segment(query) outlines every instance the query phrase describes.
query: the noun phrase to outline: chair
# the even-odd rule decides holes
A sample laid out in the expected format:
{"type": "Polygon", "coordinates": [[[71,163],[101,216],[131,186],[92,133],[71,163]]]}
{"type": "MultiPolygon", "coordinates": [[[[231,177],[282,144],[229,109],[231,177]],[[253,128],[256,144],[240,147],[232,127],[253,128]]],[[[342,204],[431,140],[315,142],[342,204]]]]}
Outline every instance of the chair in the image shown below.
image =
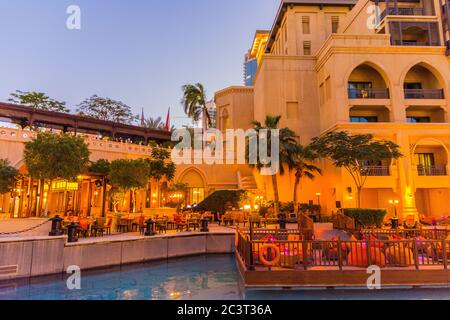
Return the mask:
{"type": "Polygon", "coordinates": [[[102,218],[97,218],[94,224],[91,229],[91,235],[96,236],[100,235],[103,236],[105,231],[106,218],[100,217],[102,218]]]}
{"type": "Polygon", "coordinates": [[[194,217],[188,220],[188,229],[189,231],[192,226],[194,229],[194,231],[197,231],[195,230],[200,229],[200,225],[199,218],[195,217],[194,217]]]}
{"type": "Polygon", "coordinates": [[[79,223],[78,232],[78,236],[85,237],[86,237],[89,235],[90,227],[90,222],[88,219],[84,218],[82,219],[80,219],[79,223]]]}
{"type": "Polygon", "coordinates": [[[223,215],[222,220],[222,224],[225,226],[229,226],[227,225],[233,226],[234,222],[232,215],[232,213],[231,212],[227,212],[223,215]]]}
{"type": "Polygon", "coordinates": [[[119,220],[118,227],[117,225],[118,232],[125,233],[129,232],[130,224],[130,223],[129,219],[122,218],[119,220]]]}
{"type": "Polygon", "coordinates": [[[146,229],[145,218],[144,216],[141,216],[138,221],[138,227],[140,235],[144,235],[146,229]]]}
{"type": "Polygon", "coordinates": [[[162,232],[167,233],[167,226],[168,220],[166,219],[158,219],[156,223],[156,228],[157,232],[162,233],[162,232]]]}
{"type": "Polygon", "coordinates": [[[179,215],[175,215],[174,218],[174,222],[176,225],[176,230],[177,232],[182,231],[180,232],[184,231],[185,228],[187,232],[188,230],[188,224],[186,220],[183,216],[179,215]]]}

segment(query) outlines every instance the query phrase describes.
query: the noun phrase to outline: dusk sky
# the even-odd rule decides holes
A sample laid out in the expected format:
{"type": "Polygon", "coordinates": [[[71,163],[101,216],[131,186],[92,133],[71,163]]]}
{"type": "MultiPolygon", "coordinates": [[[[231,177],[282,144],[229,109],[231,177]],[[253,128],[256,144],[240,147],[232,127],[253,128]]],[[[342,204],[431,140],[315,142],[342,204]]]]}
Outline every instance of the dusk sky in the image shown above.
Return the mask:
{"type": "Polygon", "coordinates": [[[241,85],[243,81],[243,57],[250,46],[256,29],[270,29],[280,0],[128,0],[0,0],[0,101],[6,101],[10,93],[18,89],[24,91],[41,91],[56,99],[66,101],[73,112],[81,101],[94,94],[120,100],[132,106],[137,115],[144,108],[147,116],[165,118],[168,108],[172,108],[172,123],[178,126],[189,121],[184,116],[180,102],[182,94],[181,85],[188,83],[201,82],[207,87],[209,99],[213,97],[214,92],[230,85],[241,85]],[[69,5],[78,5],[81,9],[81,30],[66,29],[67,9],[69,5]]]}

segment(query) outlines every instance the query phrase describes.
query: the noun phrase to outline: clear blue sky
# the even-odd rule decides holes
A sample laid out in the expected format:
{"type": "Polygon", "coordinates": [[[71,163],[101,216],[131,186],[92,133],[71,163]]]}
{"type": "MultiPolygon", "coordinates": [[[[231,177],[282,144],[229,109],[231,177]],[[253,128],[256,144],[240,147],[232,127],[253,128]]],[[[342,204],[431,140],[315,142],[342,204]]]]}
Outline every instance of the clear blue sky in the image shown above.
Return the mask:
{"type": "Polygon", "coordinates": [[[96,94],[120,100],[132,106],[137,114],[143,106],[147,116],[160,116],[165,119],[168,107],[172,107],[173,123],[179,125],[186,122],[180,103],[182,84],[199,81],[206,86],[210,99],[214,92],[230,85],[241,85],[243,80],[243,58],[250,45],[256,29],[270,29],[280,0],[70,0],[0,0],[0,101],[6,101],[11,93],[17,89],[25,91],[42,91],[54,98],[65,101],[74,112],[76,105],[87,97],[96,94]],[[81,7],[81,31],[66,29],[67,7],[73,4],[81,7]]]}

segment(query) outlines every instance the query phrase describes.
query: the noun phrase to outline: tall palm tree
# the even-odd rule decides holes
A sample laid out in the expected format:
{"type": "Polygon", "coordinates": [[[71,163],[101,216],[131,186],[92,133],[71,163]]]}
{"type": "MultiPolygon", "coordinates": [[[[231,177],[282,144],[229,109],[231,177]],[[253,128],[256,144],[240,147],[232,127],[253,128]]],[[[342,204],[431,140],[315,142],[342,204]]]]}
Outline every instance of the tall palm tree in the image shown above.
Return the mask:
{"type": "Polygon", "coordinates": [[[165,126],[163,122],[161,117],[153,118],[151,117],[144,120],[144,127],[150,129],[155,129],[160,130],[158,129],[163,129],[165,126]]]}
{"type": "Polygon", "coordinates": [[[185,85],[182,87],[183,93],[182,105],[187,116],[193,119],[194,122],[198,122],[201,116],[205,117],[208,127],[212,127],[212,119],[207,107],[207,101],[206,92],[203,85],[199,83],[194,85],[190,84],[185,85]]]}
{"type": "Polygon", "coordinates": [[[290,171],[295,171],[295,178],[293,199],[294,203],[294,209],[296,214],[298,210],[298,188],[300,184],[301,179],[305,177],[311,180],[315,179],[316,174],[321,174],[322,170],[318,167],[311,163],[319,157],[313,152],[309,146],[304,146],[297,144],[294,151],[288,159],[287,165],[290,171]]]}
{"type": "MultiPolygon", "coordinates": [[[[279,171],[280,175],[285,175],[285,168],[288,164],[294,153],[297,145],[295,132],[294,132],[288,128],[285,128],[279,129],[279,124],[282,116],[266,116],[264,126],[259,122],[253,121],[254,129],[258,132],[263,129],[271,130],[276,129],[280,130],[279,135],[279,171]]],[[[274,209],[276,214],[278,214],[280,205],[279,197],[278,184],[277,174],[271,175],[274,198],[274,209]]],[[[269,133],[268,140],[268,153],[271,149],[271,136],[269,133]]],[[[261,163],[259,163],[255,166],[260,170],[265,166],[261,163]]]]}

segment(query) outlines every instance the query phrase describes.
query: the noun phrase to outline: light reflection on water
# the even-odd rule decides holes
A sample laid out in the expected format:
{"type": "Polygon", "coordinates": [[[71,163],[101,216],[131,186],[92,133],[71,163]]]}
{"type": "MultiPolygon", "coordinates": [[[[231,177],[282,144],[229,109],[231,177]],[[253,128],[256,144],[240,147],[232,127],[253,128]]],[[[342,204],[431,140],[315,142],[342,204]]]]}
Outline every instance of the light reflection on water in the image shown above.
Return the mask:
{"type": "Polygon", "coordinates": [[[82,273],[82,290],[69,291],[66,286],[67,276],[56,276],[27,280],[0,283],[0,300],[150,300],[227,300],[258,299],[267,300],[281,299],[304,300],[341,299],[450,299],[450,289],[395,289],[378,291],[364,290],[244,290],[240,282],[233,255],[212,255],[210,256],[201,256],[115,268],[105,270],[91,271],[82,273]]]}

